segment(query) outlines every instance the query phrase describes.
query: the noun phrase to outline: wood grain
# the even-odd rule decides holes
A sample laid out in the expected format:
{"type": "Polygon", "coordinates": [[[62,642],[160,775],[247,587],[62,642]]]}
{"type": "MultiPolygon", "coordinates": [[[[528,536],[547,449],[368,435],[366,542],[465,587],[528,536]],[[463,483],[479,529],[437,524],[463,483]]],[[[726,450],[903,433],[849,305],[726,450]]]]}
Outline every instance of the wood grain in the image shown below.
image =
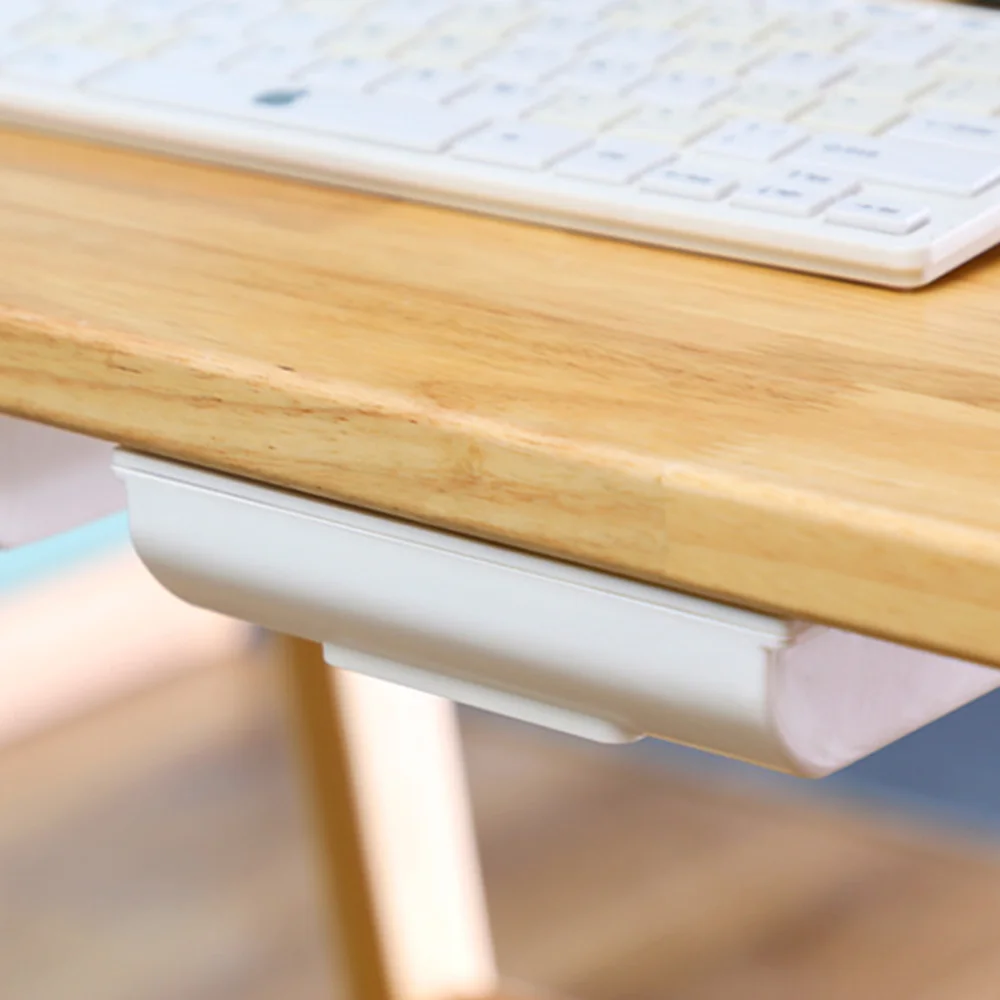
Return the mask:
{"type": "Polygon", "coordinates": [[[926,291],[899,293],[635,246],[213,168],[6,131],[0,141],[0,409],[104,436],[138,448],[694,591],[1000,664],[1000,256],[992,254],[926,291]]]}
{"type": "Polygon", "coordinates": [[[467,793],[454,705],[409,689],[327,666],[320,645],[285,637],[276,656],[286,688],[289,727],[298,748],[297,760],[311,819],[318,888],[322,891],[331,972],[341,996],[355,1000],[468,1000],[496,997],[498,985],[467,793]]]}

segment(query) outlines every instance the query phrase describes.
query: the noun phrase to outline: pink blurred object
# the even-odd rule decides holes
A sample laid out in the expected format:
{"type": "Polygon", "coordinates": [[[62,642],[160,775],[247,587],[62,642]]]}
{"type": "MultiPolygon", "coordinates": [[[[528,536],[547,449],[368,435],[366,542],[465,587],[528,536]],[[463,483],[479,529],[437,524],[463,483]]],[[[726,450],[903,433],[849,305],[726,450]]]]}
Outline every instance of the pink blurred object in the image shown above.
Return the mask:
{"type": "Polygon", "coordinates": [[[14,417],[0,416],[0,550],[39,540],[124,509],[124,491],[110,469],[112,444],[14,417]]]}
{"type": "Polygon", "coordinates": [[[253,642],[252,626],[188,605],[171,595],[155,581],[130,550],[76,567],[60,576],[0,597],[0,746],[168,675],[239,654],[253,642]]]}

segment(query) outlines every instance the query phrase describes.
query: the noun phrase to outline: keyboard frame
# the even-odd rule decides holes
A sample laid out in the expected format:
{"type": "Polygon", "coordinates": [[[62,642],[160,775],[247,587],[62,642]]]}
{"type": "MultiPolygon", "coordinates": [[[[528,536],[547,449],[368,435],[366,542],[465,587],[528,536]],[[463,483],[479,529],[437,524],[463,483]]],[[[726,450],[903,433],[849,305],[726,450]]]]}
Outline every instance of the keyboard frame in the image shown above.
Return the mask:
{"type": "MultiPolygon", "coordinates": [[[[240,169],[246,169],[589,234],[902,289],[923,287],[1000,243],[1000,184],[962,203],[975,206],[976,217],[958,226],[946,213],[955,200],[922,192],[914,195],[932,209],[932,222],[910,234],[897,236],[822,223],[818,217],[799,219],[737,207],[727,201],[705,202],[664,196],[651,216],[651,196],[634,188],[605,185],[548,174],[536,174],[329,136],[282,124],[280,109],[260,108],[253,118],[230,117],[148,102],[113,98],[86,89],[26,83],[0,76],[0,122],[240,169]]],[[[865,184],[865,190],[897,197],[904,189],[865,184]]]]}

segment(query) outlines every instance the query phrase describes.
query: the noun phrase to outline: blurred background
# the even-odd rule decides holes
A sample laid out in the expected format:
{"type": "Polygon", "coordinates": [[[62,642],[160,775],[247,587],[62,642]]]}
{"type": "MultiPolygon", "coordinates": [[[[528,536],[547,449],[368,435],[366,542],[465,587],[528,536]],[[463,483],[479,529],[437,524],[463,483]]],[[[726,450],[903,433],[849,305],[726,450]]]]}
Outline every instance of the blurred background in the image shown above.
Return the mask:
{"type": "MultiPolygon", "coordinates": [[[[657,1000],[996,1000],[1000,993],[1000,691],[824,781],[805,782],[652,740],[622,749],[594,745],[470,711],[462,715],[468,769],[501,968],[514,994],[657,1000]]],[[[0,556],[0,996],[5,1000],[309,1000],[328,997],[307,835],[267,639],[247,627],[176,605],[151,582],[130,555],[124,518],[118,517],[0,556]],[[101,616],[80,617],[100,597],[101,616]]]]}

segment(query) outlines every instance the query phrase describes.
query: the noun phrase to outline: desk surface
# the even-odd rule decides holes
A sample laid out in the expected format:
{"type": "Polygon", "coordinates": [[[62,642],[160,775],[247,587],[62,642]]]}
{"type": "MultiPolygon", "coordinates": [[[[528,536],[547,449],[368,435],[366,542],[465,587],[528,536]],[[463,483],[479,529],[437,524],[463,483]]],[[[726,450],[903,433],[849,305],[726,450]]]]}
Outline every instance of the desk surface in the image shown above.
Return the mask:
{"type": "Polygon", "coordinates": [[[0,409],[107,437],[138,448],[675,586],[1000,664],[1000,254],[993,254],[927,291],[899,293],[666,252],[284,181],[0,131],[0,409]]]}

